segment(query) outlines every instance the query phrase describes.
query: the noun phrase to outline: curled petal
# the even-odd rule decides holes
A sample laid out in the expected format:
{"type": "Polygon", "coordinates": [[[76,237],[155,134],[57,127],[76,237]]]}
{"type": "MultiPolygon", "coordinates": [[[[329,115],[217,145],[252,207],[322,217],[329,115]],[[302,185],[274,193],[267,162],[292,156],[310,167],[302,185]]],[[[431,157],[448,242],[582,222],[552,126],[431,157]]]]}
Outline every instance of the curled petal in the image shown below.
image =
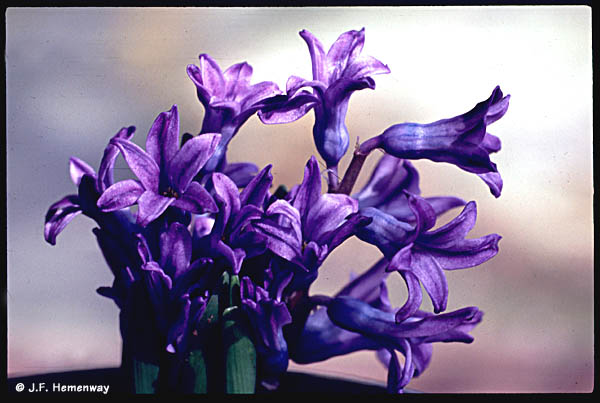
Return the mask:
{"type": "Polygon", "coordinates": [[[402,322],[414,314],[420,307],[422,300],[422,292],[418,277],[410,271],[400,270],[399,272],[402,276],[407,286],[408,292],[407,302],[396,312],[395,317],[396,322],[400,323],[402,322]]]}
{"type": "MultiPolygon", "coordinates": [[[[120,150],[113,144],[110,143],[106,146],[98,171],[97,191],[101,193],[104,192],[107,188],[113,184],[113,173],[115,161],[120,150]]],[[[129,140],[133,137],[136,128],[133,126],[128,127],[124,127],[117,132],[113,138],[119,138],[129,140]]]]}
{"type": "Polygon", "coordinates": [[[302,30],[299,34],[305,41],[308,47],[311,58],[313,79],[324,83],[328,83],[327,61],[327,57],[321,43],[313,34],[306,30],[302,30]]]}
{"type": "Polygon", "coordinates": [[[271,185],[273,177],[271,173],[272,164],[269,164],[251,180],[241,193],[240,196],[241,205],[252,205],[262,207],[269,188],[271,185]]]}
{"type": "Polygon", "coordinates": [[[44,237],[47,242],[55,246],[57,236],[68,224],[73,218],[82,212],[81,207],[74,205],[70,205],[54,209],[53,214],[47,215],[44,227],[44,237]]]}
{"type": "Polygon", "coordinates": [[[348,66],[344,72],[343,76],[354,80],[378,74],[386,74],[390,73],[389,67],[380,61],[370,56],[362,55],[355,60],[352,64],[348,66]]]}
{"type": "Polygon", "coordinates": [[[469,201],[460,214],[448,223],[438,229],[422,234],[420,241],[424,242],[430,245],[435,245],[440,248],[447,248],[464,239],[474,226],[476,221],[477,213],[476,203],[473,201],[469,201]]]}
{"type": "Polygon", "coordinates": [[[503,185],[503,181],[500,174],[497,172],[488,172],[490,173],[477,174],[488,186],[491,192],[496,198],[500,196],[502,191],[503,185]]]}
{"type": "Polygon", "coordinates": [[[119,210],[130,206],[136,203],[140,197],[145,191],[144,187],[139,181],[128,179],[116,183],[107,188],[100,197],[97,202],[97,206],[104,212],[109,212],[119,210]]]}
{"type": "Polygon", "coordinates": [[[287,95],[278,95],[266,100],[258,113],[261,122],[265,124],[280,124],[293,122],[301,118],[320,102],[319,97],[306,91],[302,91],[289,98],[287,95]]]}
{"type": "Polygon", "coordinates": [[[198,96],[201,102],[206,105],[210,103],[211,97],[223,97],[225,90],[225,80],[222,72],[216,61],[206,54],[199,55],[200,67],[193,65],[188,65],[187,70],[188,75],[197,87],[198,96]]]}
{"type": "Polygon", "coordinates": [[[430,297],[434,308],[434,312],[438,313],[446,309],[448,294],[448,287],[446,278],[442,268],[438,260],[425,251],[418,250],[416,247],[408,248],[408,247],[401,250],[390,262],[390,269],[397,270],[404,270],[409,271],[416,276],[423,285],[430,297]],[[410,253],[410,258],[405,254],[410,253]]]}
{"type": "Polygon", "coordinates": [[[194,177],[206,163],[215,151],[221,139],[221,135],[217,133],[204,133],[189,140],[181,147],[169,162],[168,173],[169,179],[175,190],[179,193],[184,193],[194,177]]]}
{"type": "Polygon", "coordinates": [[[466,239],[459,243],[453,247],[446,250],[440,249],[428,248],[427,253],[430,257],[436,260],[437,264],[446,270],[462,269],[476,266],[483,263],[492,258],[498,253],[498,243],[502,236],[495,234],[490,234],[483,237],[475,239],[466,239]]]}

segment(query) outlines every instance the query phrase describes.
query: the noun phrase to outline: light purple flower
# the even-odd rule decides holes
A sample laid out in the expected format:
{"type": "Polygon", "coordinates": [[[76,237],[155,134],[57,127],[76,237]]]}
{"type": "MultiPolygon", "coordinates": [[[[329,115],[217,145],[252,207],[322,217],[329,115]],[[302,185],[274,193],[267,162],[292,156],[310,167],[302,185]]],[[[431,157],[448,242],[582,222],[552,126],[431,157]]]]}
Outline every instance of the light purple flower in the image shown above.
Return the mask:
{"type": "Polygon", "coordinates": [[[220,133],[208,133],[189,140],[180,149],[178,145],[179,129],[179,120],[176,104],[169,111],[159,114],[148,133],[145,151],[129,140],[117,138],[111,139],[111,144],[119,149],[138,180],[129,179],[113,184],[104,191],[97,204],[102,211],[107,212],[119,210],[135,204],[139,206],[137,221],[139,225],[145,226],[158,217],[171,205],[192,213],[216,212],[217,208],[211,196],[199,183],[192,180],[213,154],[220,139],[220,133]]]}
{"type": "Polygon", "coordinates": [[[307,43],[312,62],[312,80],[308,80],[292,75],[286,83],[286,97],[274,97],[259,113],[260,120],[267,124],[286,123],[299,119],[312,108],[315,112],[315,123],[313,129],[314,142],[319,153],[329,168],[336,167],[339,161],[346,152],[349,144],[349,136],[345,121],[350,96],[354,91],[367,88],[374,89],[375,85],[372,75],[390,73],[389,68],[377,59],[361,54],[364,43],[364,28],[359,31],[349,31],[341,34],[326,54],[321,43],[313,34],[306,30],[301,31],[300,35],[307,43]],[[301,89],[305,87],[312,87],[313,93],[301,89]]]}
{"type": "Polygon", "coordinates": [[[200,54],[199,59],[199,66],[191,64],[187,66],[187,74],[196,86],[198,98],[206,110],[200,134],[217,132],[222,134],[220,142],[204,168],[205,171],[210,172],[217,170],[221,171],[226,167],[225,152],[229,143],[246,120],[261,108],[265,99],[281,93],[276,83],[266,81],[251,85],[250,83],[253,70],[251,66],[245,62],[232,65],[223,72],[215,60],[205,54],[200,54]]]}

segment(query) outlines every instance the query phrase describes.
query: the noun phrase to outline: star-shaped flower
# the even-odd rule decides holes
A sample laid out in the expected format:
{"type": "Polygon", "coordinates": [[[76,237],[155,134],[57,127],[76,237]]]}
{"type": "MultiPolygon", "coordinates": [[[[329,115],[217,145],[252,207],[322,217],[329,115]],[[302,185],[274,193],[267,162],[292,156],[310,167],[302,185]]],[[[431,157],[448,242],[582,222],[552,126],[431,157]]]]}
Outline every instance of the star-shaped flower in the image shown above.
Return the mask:
{"type": "Polygon", "coordinates": [[[216,150],[221,136],[217,133],[208,133],[189,140],[180,149],[178,145],[179,129],[179,121],[177,108],[175,104],[170,111],[159,114],[148,133],[145,151],[131,141],[117,138],[110,140],[122,153],[129,166],[139,180],[128,179],[114,184],[107,188],[97,202],[98,206],[104,212],[116,211],[135,204],[139,206],[137,221],[139,225],[145,226],[159,216],[171,205],[192,213],[217,212],[217,207],[213,199],[203,186],[192,180],[216,150]]]}

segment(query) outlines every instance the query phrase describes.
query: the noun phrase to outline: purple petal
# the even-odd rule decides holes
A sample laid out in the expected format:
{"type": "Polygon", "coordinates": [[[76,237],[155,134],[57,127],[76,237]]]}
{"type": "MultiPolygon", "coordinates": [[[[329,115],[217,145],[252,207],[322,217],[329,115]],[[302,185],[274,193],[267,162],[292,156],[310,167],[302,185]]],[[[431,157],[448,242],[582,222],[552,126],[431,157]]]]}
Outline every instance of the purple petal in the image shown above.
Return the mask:
{"type": "Polygon", "coordinates": [[[402,276],[407,286],[408,295],[405,303],[395,314],[395,321],[399,324],[414,314],[419,308],[422,302],[422,292],[418,277],[410,271],[400,270],[399,272],[402,276]]]}
{"type": "Polygon", "coordinates": [[[472,229],[476,223],[477,211],[476,203],[470,200],[459,215],[445,225],[427,233],[421,235],[420,240],[428,245],[435,245],[436,247],[444,249],[450,247],[456,243],[462,241],[472,229]]]}
{"type": "Polygon", "coordinates": [[[400,221],[392,216],[372,207],[361,210],[361,215],[372,218],[372,222],[368,225],[360,228],[356,234],[358,238],[379,248],[382,253],[389,259],[401,248],[411,242],[411,234],[413,230],[413,226],[407,223],[400,221]]]}
{"type": "Polygon", "coordinates": [[[179,149],[178,145],[179,129],[179,119],[177,105],[173,105],[169,111],[160,113],[155,120],[148,134],[146,141],[146,151],[152,157],[159,167],[163,170],[167,167],[168,162],[172,159],[179,149]]]}
{"type": "Polygon", "coordinates": [[[218,64],[209,56],[205,54],[199,55],[200,67],[193,65],[189,65],[187,69],[188,74],[196,86],[198,91],[198,95],[202,97],[201,101],[206,101],[207,104],[212,97],[223,98],[225,91],[225,80],[218,64]]]}
{"type": "Polygon", "coordinates": [[[477,174],[488,186],[491,192],[496,198],[500,196],[502,191],[503,185],[503,181],[500,174],[497,172],[488,172],[490,173],[477,174]]]}
{"type": "Polygon", "coordinates": [[[195,214],[201,214],[207,212],[217,213],[218,209],[216,204],[209,192],[202,186],[198,182],[192,181],[183,195],[173,202],[173,206],[177,207],[195,214]]]}
{"type": "Polygon", "coordinates": [[[321,196],[317,201],[310,209],[307,215],[304,231],[307,239],[316,241],[320,239],[322,235],[340,226],[346,217],[358,210],[358,202],[345,194],[330,194],[328,193],[321,196]]]}
{"type": "Polygon", "coordinates": [[[498,253],[498,243],[501,238],[498,234],[491,234],[480,238],[474,239],[466,239],[459,242],[450,248],[446,249],[427,249],[427,254],[431,256],[443,269],[448,270],[462,269],[476,266],[483,263],[492,258],[498,253]]]}
{"type": "Polygon", "coordinates": [[[266,81],[255,84],[248,88],[248,90],[244,97],[240,102],[240,106],[243,117],[239,118],[238,124],[245,120],[260,107],[259,103],[264,100],[273,96],[281,94],[281,91],[275,83],[266,81]]]}
{"type": "Polygon", "coordinates": [[[380,74],[386,74],[390,73],[389,67],[380,61],[370,56],[361,55],[360,57],[355,60],[352,64],[347,67],[343,74],[344,77],[354,80],[357,80],[369,76],[380,74]]]}
{"type": "Polygon", "coordinates": [[[299,119],[309,112],[312,108],[320,102],[319,97],[306,91],[302,91],[289,99],[287,96],[276,96],[266,101],[259,111],[258,115],[262,123],[267,124],[277,124],[290,123],[299,119]]]}
{"type": "Polygon", "coordinates": [[[82,177],[86,174],[95,177],[95,173],[94,169],[82,160],[75,157],[71,157],[69,161],[69,170],[71,178],[73,182],[76,186],[79,186],[82,177]]]}
{"type": "Polygon", "coordinates": [[[165,197],[159,195],[151,191],[145,191],[139,198],[137,202],[139,207],[137,218],[137,224],[144,227],[157,218],[176,200],[175,198],[165,197]]]}
{"type": "Polygon", "coordinates": [[[321,194],[321,178],[318,163],[315,157],[311,156],[304,169],[304,175],[302,184],[298,187],[291,205],[296,208],[300,214],[303,223],[306,223],[306,218],[310,209],[317,203],[321,194]]]}
{"type": "MultiPolygon", "coordinates": [[[[47,242],[53,245],[56,245],[56,238],[60,232],[64,229],[73,218],[82,212],[81,207],[77,205],[72,205],[68,206],[63,206],[54,210],[53,214],[46,216],[46,221],[44,227],[44,237],[47,242]]],[[[48,213],[50,213],[50,209],[48,213]]]]}
{"type": "Polygon", "coordinates": [[[308,47],[312,63],[312,71],[314,80],[322,81],[324,83],[328,83],[327,61],[327,57],[321,43],[313,34],[306,30],[302,30],[299,34],[305,41],[308,47]]]}
{"type": "Polygon", "coordinates": [[[158,191],[160,170],[153,158],[133,142],[119,138],[113,138],[110,142],[120,149],[125,159],[133,173],[139,178],[145,189],[157,193],[158,191]]]}
{"type": "Polygon", "coordinates": [[[160,240],[159,244],[161,253],[159,264],[168,275],[175,281],[188,269],[190,262],[192,251],[192,241],[191,236],[187,228],[182,224],[176,222],[171,224],[168,230],[160,235],[160,240]]]}
{"type": "MultiPolygon", "coordinates": [[[[106,147],[99,167],[98,173],[97,190],[101,193],[114,183],[113,175],[114,165],[119,152],[119,149],[113,144],[109,143],[106,147]]],[[[112,137],[115,138],[119,138],[129,140],[133,137],[135,130],[135,126],[124,127],[112,137]]]]}
{"type": "Polygon", "coordinates": [[[269,164],[258,173],[248,184],[240,194],[240,200],[242,205],[252,205],[262,207],[268,190],[271,186],[273,177],[271,173],[272,164],[269,164]]]}
{"type": "Polygon", "coordinates": [[[228,163],[225,167],[222,172],[230,178],[239,188],[244,187],[248,185],[248,184],[256,174],[258,172],[258,168],[255,164],[246,162],[247,163],[228,163]]]}
{"type": "Polygon", "coordinates": [[[185,192],[188,186],[194,177],[206,163],[215,151],[221,139],[221,135],[217,133],[205,133],[188,140],[169,162],[168,173],[171,184],[176,191],[181,194],[185,192]]]}
{"type": "Polygon", "coordinates": [[[224,98],[234,100],[240,93],[244,93],[248,88],[253,71],[252,67],[248,63],[244,62],[235,64],[226,69],[226,70],[223,74],[226,84],[224,98]]]}
{"type": "Polygon", "coordinates": [[[409,271],[417,277],[429,295],[433,304],[434,312],[438,313],[446,309],[448,293],[448,287],[446,278],[442,268],[436,259],[428,253],[412,247],[410,257],[410,265],[407,267],[404,253],[406,253],[407,249],[400,251],[397,258],[395,256],[390,263],[390,268],[409,271]]]}
{"type": "Polygon", "coordinates": [[[347,67],[351,65],[360,54],[364,44],[365,37],[364,32],[364,27],[359,31],[349,31],[340,35],[330,48],[326,56],[329,82],[327,83],[329,84],[341,77],[347,67]]]}
{"type": "Polygon", "coordinates": [[[241,206],[240,201],[240,194],[238,189],[234,182],[230,178],[223,174],[218,172],[212,173],[212,182],[216,193],[225,203],[224,209],[219,212],[223,215],[223,222],[226,224],[231,216],[236,214],[240,209],[241,206]]]}
{"type": "Polygon", "coordinates": [[[136,203],[140,197],[145,191],[144,186],[138,181],[132,179],[128,179],[116,183],[107,188],[100,197],[97,202],[97,206],[104,212],[109,212],[119,210],[130,206],[136,203]]]}

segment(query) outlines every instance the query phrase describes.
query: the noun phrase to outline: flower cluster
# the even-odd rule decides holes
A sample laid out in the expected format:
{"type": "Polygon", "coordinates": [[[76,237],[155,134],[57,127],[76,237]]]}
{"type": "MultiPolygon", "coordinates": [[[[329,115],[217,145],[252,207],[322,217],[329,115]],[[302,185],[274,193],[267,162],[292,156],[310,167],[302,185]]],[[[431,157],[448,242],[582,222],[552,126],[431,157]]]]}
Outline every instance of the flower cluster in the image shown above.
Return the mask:
{"type": "MultiPolygon", "coordinates": [[[[111,287],[99,287],[98,293],[114,300],[119,309],[125,356],[133,359],[137,376],[150,366],[158,367],[158,380],[172,389],[181,385],[190,366],[208,377],[209,385],[218,384],[226,371],[241,365],[244,371],[255,371],[256,382],[266,388],[275,388],[290,359],[298,363],[311,363],[360,350],[373,350],[388,369],[388,392],[397,393],[429,366],[433,342],[472,342],[470,332],[482,319],[483,313],[473,306],[446,313],[448,290],[445,272],[480,265],[497,254],[500,235],[466,238],[476,221],[476,204],[453,196],[421,197],[418,172],[409,160],[424,159],[453,164],[482,178],[496,198],[501,194],[502,180],[489,155],[500,150],[500,139],[487,132],[487,127],[505,114],[510,99],[496,86],[489,98],[462,115],[426,124],[398,123],[356,146],[351,163],[339,181],[338,161],[348,152],[350,135],[345,122],[350,97],[354,91],[376,88],[373,76],[391,71],[377,59],[362,54],[365,30],[344,32],[326,52],[319,40],[305,29],[299,33],[308,46],[312,64],[312,80],[291,76],[282,92],[274,82],[251,83],[252,68],[246,63],[236,64],[223,71],[211,57],[202,53],[199,64],[186,67],[205,112],[199,134],[179,133],[179,112],[176,105],[158,115],[146,137],[144,149],[132,141],[135,127],[122,128],[108,142],[97,172],[85,162],[72,156],[69,171],[78,191],[51,205],[45,218],[44,239],[55,245],[57,235],[81,212],[99,225],[92,231],[115,278],[111,287]],[[312,109],[314,113],[313,137],[317,151],[327,167],[327,192],[323,193],[318,157],[311,156],[306,163],[302,182],[289,188],[272,189],[271,165],[260,169],[250,162],[229,163],[225,155],[231,140],[254,113],[266,124],[284,124],[301,118],[312,109]],[[330,252],[353,236],[380,249],[382,258],[344,286],[335,296],[314,295],[309,292],[330,252]],[[394,271],[405,281],[409,296],[401,307],[391,307],[385,279],[394,271]],[[352,195],[353,186],[369,153],[378,148],[384,152],[364,187],[352,195]],[[114,182],[113,167],[120,153],[136,178],[114,182]],[[463,210],[447,224],[434,228],[439,215],[459,206],[463,210]],[[431,299],[433,312],[422,311],[422,287],[431,299]]],[[[226,380],[228,386],[242,383],[226,380]]]]}

